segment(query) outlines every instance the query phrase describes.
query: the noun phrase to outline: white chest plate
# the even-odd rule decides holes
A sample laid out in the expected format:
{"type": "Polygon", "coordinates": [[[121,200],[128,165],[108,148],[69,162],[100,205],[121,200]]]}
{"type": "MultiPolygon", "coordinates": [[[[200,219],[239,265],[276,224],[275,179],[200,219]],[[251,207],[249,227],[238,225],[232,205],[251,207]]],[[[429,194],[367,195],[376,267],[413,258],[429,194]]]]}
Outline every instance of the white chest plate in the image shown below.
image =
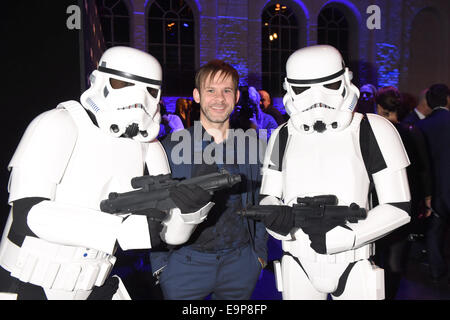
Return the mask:
{"type": "Polygon", "coordinates": [[[354,202],[363,207],[367,207],[367,200],[369,180],[360,150],[359,137],[359,129],[360,117],[354,117],[352,124],[342,131],[306,134],[301,134],[294,130],[289,137],[283,164],[283,188],[284,202],[289,205],[296,202],[296,198],[300,197],[330,194],[337,195],[340,205],[348,205],[354,202]]]}
{"type": "Polygon", "coordinates": [[[102,200],[107,198],[110,192],[122,192],[129,191],[133,189],[130,182],[133,177],[142,176],[144,168],[144,157],[141,143],[128,139],[115,138],[107,135],[102,132],[95,127],[81,127],[79,131],[77,142],[66,169],[63,177],[57,189],[56,194],[55,201],[60,201],[66,203],[95,209],[99,209],[99,205],[102,200]]]}

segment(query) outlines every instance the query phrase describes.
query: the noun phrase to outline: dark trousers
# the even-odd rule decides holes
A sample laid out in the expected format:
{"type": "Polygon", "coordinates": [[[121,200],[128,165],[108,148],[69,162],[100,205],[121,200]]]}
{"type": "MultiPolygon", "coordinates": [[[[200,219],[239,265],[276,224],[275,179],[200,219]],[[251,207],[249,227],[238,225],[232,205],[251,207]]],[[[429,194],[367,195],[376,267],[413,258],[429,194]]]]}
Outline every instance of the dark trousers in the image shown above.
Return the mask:
{"type": "Polygon", "coordinates": [[[198,300],[203,299],[211,294],[211,299],[226,300],[246,300],[250,298],[255,287],[261,271],[261,265],[251,245],[249,245],[236,249],[230,249],[212,253],[200,252],[187,247],[183,247],[172,252],[168,259],[168,263],[160,275],[160,283],[165,299],[174,300],[198,300]]]}
{"type": "Polygon", "coordinates": [[[410,247],[410,243],[408,241],[408,236],[410,229],[410,225],[404,225],[394,231],[390,234],[380,239],[376,243],[375,263],[384,269],[385,279],[385,300],[392,300],[396,297],[400,284],[401,279],[405,274],[407,266],[408,256],[410,247]]]}
{"type": "Polygon", "coordinates": [[[428,259],[430,267],[430,275],[434,278],[438,278],[447,275],[447,265],[444,254],[445,237],[447,226],[445,219],[444,219],[433,214],[433,215],[428,218],[428,226],[426,236],[426,242],[428,255],[428,259]]]}

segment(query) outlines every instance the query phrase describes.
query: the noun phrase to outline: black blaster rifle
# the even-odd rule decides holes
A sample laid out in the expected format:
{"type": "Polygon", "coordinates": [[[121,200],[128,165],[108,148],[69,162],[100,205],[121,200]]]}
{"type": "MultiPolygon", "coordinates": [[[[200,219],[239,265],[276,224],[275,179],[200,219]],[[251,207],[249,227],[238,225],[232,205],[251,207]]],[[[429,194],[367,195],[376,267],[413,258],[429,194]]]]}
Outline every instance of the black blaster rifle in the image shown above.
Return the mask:
{"type": "MultiPolygon", "coordinates": [[[[305,222],[311,222],[316,219],[335,219],[343,221],[347,221],[351,223],[355,223],[367,217],[367,213],[364,208],[360,208],[357,204],[353,203],[349,206],[337,206],[338,200],[335,195],[319,195],[321,196],[309,197],[301,197],[297,198],[297,204],[292,205],[292,209],[295,216],[295,223],[294,227],[301,227],[305,225],[305,222]]],[[[280,208],[276,205],[255,205],[242,211],[241,215],[257,220],[262,220],[264,217],[280,208]]]]}
{"type": "Polygon", "coordinates": [[[133,188],[138,190],[122,193],[118,193],[114,192],[110,193],[108,199],[101,201],[100,208],[103,212],[112,213],[134,213],[143,210],[155,208],[166,212],[170,209],[175,207],[175,205],[169,196],[169,189],[183,184],[187,185],[194,184],[211,193],[218,190],[229,188],[241,181],[241,176],[237,174],[231,174],[223,169],[218,172],[183,180],[172,179],[170,174],[166,175],[148,176],[136,177],[131,180],[131,184],[133,188]]]}

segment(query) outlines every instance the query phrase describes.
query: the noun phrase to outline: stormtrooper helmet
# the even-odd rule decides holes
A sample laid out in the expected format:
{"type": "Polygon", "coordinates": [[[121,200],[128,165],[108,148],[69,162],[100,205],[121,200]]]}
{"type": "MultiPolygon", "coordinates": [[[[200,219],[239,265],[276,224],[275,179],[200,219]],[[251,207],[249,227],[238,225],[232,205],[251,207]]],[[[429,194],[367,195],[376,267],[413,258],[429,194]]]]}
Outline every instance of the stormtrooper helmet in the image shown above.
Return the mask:
{"type": "Polygon", "coordinates": [[[148,53],[129,47],[117,46],[106,50],[99,61],[99,67],[90,76],[90,88],[81,95],[80,101],[83,106],[94,114],[98,125],[101,130],[116,137],[125,137],[134,139],[141,142],[147,142],[155,139],[158,134],[161,117],[159,110],[159,102],[161,94],[162,70],[158,61],[148,53]]]}
{"type": "Polygon", "coordinates": [[[350,124],[359,95],[359,90],[351,82],[351,73],[345,66],[342,56],[337,49],[328,45],[317,45],[296,50],[288,59],[286,65],[286,77],[284,83],[284,87],[287,92],[283,98],[283,102],[295,129],[305,133],[320,132],[327,130],[339,131],[345,128],[350,124]]]}

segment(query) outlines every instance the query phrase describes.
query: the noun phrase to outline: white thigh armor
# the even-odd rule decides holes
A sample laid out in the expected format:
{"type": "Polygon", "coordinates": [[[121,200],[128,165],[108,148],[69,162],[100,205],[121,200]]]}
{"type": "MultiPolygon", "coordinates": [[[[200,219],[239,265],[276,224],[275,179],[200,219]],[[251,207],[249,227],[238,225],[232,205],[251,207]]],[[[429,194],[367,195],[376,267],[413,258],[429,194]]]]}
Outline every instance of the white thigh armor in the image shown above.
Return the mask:
{"type": "Polygon", "coordinates": [[[405,168],[410,164],[400,138],[394,127],[387,121],[376,115],[369,115],[369,121],[387,167],[372,175],[379,198],[379,205],[369,211],[368,194],[370,181],[361,152],[359,132],[362,115],[355,113],[349,126],[340,131],[329,131],[304,134],[294,129],[289,121],[287,125],[289,133],[281,170],[274,169],[271,154],[279,130],[275,131],[269,142],[264,164],[261,194],[280,199],[286,205],[292,206],[297,201],[297,197],[313,196],[329,194],[336,195],[338,199],[338,204],[347,206],[354,203],[368,210],[367,218],[356,223],[347,223],[348,228],[337,227],[326,233],[326,242],[327,254],[316,253],[310,246],[309,237],[300,229],[293,229],[288,236],[281,236],[269,230],[271,234],[282,241],[283,249],[288,255],[283,258],[283,262],[278,274],[282,281],[278,281],[283,291],[283,298],[290,299],[326,298],[326,294],[335,292],[339,287],[339,281],[347,267],[352,264],[345,290],[339,298],[360,299],[379,299],[384,297],[382,285],[382,270],[365,261],[375,253],[374,241],[409,221],[409,216],[406,212],[390,204],[408,202],[410,198],[405,168]],[[357,288],[360,281],[367,282],[365,287],[357,288]],[[350,292],[359,292],[359,297],[351,294],[350,292]],[[308,281],[312,285],[304,285],[308,281]],[[358,281],[354,280],[358,274],[358,281]]]}
{"type": "Polygon", "coordinates": [[[83,107],[77,102],[69,101],[37,117],[29,126],[10,163],[11,174],[9,186],[9,202],[30,197],[40,197],[50,199],[33,206],[28,215],[27,222],[29,227],[38,238],[27,236],[22,246],[18,247],[7,238],[12,220],[11,213],[0,245],[0,265],[20,280],[44,287],[48,298],[75,299],[86,298],[93,286],[101,286],[108,275],[116,259],[112,256],[117,240],[123,249],[144,248],[151,248],[146,216],[131,216],[124,221],[123,217],[100,212],[99,205],[102,199],[107,199],[109,192],[124,192],[132,190],[130,181],[134,177],[143,175],[145,160],[149,160],[148,167],[151,174],[168,174],[169,168],[164,152],[158,141],[143,143],[130,139],[116,138],[103,132],[92,123],[83,107]],[[147,155],[148,150],[154,155],[147,155]]]}

